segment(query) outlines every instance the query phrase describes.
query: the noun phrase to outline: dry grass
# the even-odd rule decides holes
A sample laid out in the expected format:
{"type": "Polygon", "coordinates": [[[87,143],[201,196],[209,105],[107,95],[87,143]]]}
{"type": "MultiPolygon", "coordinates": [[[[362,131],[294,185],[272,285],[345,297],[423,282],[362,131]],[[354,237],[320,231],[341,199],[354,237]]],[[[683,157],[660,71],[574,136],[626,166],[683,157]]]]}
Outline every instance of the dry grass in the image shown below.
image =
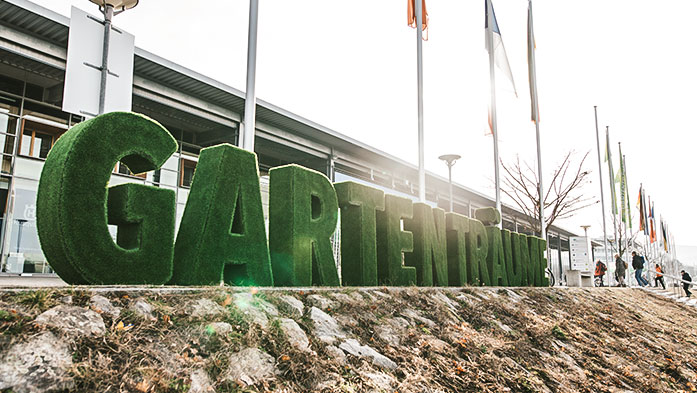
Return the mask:
{"type": "MultiPolygon", "coordinates": [[[[343,364],[332,358],[324,344],[308,333],[313,354],[295,350],[272,317],[266,330],[250,322],[229,299],[229,291],[219,289],[174,294],[146,291],[139,293],[113,292],[105,295],[124,310],[116,321],[102,313],[108,332],[104,337],[72,340],[75,391],[123,392],[188,392],[192,370],[205,369],[219,392],[264,391],[293,392],[319,391],[334,392],[382,391],[368,375],[381,374],[391,381],[388,391],[409,392],[623,392],[665,392],[694,391],[697,380],[697,310],[633,289],[562,289],[530,288],[510,290],[475,288],[441,291],[446,300],[433,289],[373,289],[364,291],[344,289],[333,292],[355,296],[327,312],[344,324],[343,328],[363,344],[369,345],[400,365],[395,371],[381,370],[366,359],[348,356],[343,364]],[[280,374],[275,380],[245,388],[224,381],[222,376],[229,365],[229,355],[245,347],[258,347],[275,357],[280,374]],[[224,314],[208,319],[192,318],[186,311],[186,304],[205,296],[224,306],[224,314]],[[399,345],[392,345],[376,332],[397,316],[409,320],[409,326],[398,333],[399,345]],[[139,296],[153,305],[155,320],[142,319],[127,308],[139,296]],[[221,337],[206,327],[214,321],[229,322],[234,331],[221,337]],[[421,316],[407,315],[408,310],[421,316]]],[[[75,305],[89,307],[89,291],[46,290],[22,293],[0,293],[0,351],[5,351],[12,343],[40,330],[32,321],[39,313],[71,296],[75,305]]],[[[310,292],[260,291],[258,295],[277,305],[279,295],[290,294],[304,301],[310,292]]],[[[312,322],[305,316],[296,320],[305,332],[312,333],[312,322]]],[[[332,292],[316,292],[330,297],[332,292]]]]}

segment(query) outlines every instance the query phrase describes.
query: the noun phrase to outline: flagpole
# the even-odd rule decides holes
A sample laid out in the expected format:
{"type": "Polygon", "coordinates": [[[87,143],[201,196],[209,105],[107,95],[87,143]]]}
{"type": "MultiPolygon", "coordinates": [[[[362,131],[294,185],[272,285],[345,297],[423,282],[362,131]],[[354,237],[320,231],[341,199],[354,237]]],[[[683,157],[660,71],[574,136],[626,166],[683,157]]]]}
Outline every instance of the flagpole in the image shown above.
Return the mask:
{"type": "MultiPolygon", "coordinates": [[[[600,148],[599,135],[598,121],[597,110],[597,106],[594,106],[595,121],[596,133],[596,137],[598,156],[599,173],[600,181],[601,203],[603,225],[603,229],[605,250],[605,261],[609,264],[607,242],[606,220],[605,211],[604,196],[604,192],[602,170],[602,164],[600,148]]],[[[608,286],[610,286],[610,278],[608,273],[607,280],[608,286]]]]}
{"type": "Polygon", "coordinates": [[[622,256],[619,250],[619,244],[617,223],[616,206],[616,199],[614,169],[612,165],[612,160],[611,147],[609,141],[609,126],[606,126],[606,144],[608,164],[610,174],[609,175],[611,199],[612,199],[611,204],[612,220],[614,235],[614,242],[617,249],[617,255],[622,256]]]}
{"type": "MultiPolygon", "coordinates": [[[[497,124],[496,105],[495,68],[494,67],[495,64],[493,42],[493,11],[490,0],[486,0],[487,12],[487,37],[489,44],[490,42],[489,49],[490,78],[491,100],[490,104],[491,110],[491,124],[494,148],[495,174],[495,207],[502,215],[501,206],[500,186],[499,163],[498,136],[497,124]]],[[[502,229],[502,221],[498,226],[502,229]]]]}
{"type": "MultiPolygon", "coordinates": [[[[621,142],[618,142],[619,149],[620,155],[620,178],[621,189],[620,191],[624,198],[621,198],[621,211],[624,211],[626,209],[625,200],[627,197],[627,189],[624,164],[624,156],[621,152],[621,142]]],[[[627,237],[627,226],[626,215],[623,215],[623,219],[619,221],[624,223],[625,251],[627,260],[629,259],[629,240],[627,237]]]]}
{"type": "Polygon", "coordinates": [[[422,37],[423,22],[422,17],[422,0],[414,0],[415,5],[417,40],[417,80],[418,110],[418,153],[419,199],[422,203],[426,201],[424,151],[424,131],[423,108],[423,72],[422,37]]]}
{"type": "Polygon", "coordinates": [[[528,42],[531,59],[530,64],[531,88],[534,92],[531,97],[534,110],[533,114],[536,130],[537,156],[538,169],[539,203],[540,231],[540,237],[547,241],[544,211],[544,190],[542,177],[543,177],[541,157],[541,142],[538,111],[538,103],[536,79],[536,70],[534,40],[532,21],[532,2],[529,0],[529,35],[528,39],[534,42],[528,42]]]}
{"type": "Polygon", "coordinates": [[[257,43],[258,10],[259,0],[250,0],[249,5],[248,49],[247,58],[247,73],[245,99],[244,118],[239,135],[240,140],[237,145],[249,151],[254,152],[256,103],[255,86],[257,43]]]}

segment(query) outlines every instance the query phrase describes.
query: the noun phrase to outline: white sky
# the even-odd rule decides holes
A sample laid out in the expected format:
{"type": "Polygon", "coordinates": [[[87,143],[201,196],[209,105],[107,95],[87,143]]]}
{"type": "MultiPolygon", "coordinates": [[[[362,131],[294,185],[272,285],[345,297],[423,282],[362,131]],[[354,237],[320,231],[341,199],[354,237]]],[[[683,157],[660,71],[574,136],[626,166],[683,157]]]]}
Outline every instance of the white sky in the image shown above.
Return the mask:
{"type": "MultiPolygon", "coordinates": [[[[568,149],[582,154],[591,149],[586,167],[592,171],[592,182],[584,190],[588,196],[600,197],[593,106],[598,105],[601,131],[609,124],[615,161],[619,141],[627,158],[631,205],[635,204],[641,182],[656,205],[656,215],[662,215],[670,225],[678,244],[696,246],[693,210],[687,197],[697,193],[697,186],[685,177],[694,158],[695,104],[697,57],[693,38],[697,36],[697,2],[690,0],[647,1],[643,0],[588,0],[581,2],[534,0],[537,69],[544,171],[549,174],[568,149]]],[[[406,1],[260,0],[257,84],[258,97],[408,161],[417,164],[416,65],[415,31],[406,25],[406,1]]],[[[424,42],[425,148],[427,170],[447,176],[446,166],[436,158],[450,152],[464,156],[454,168],[453,180],[493,196],[493,150],[491,137],[486,135],[489,92],[488,58],[484,45],[484,0],[464,2],[427,0],[430,22],[429,41],[424,42]]],[[[116,17],[114,24],[136,35],[137,46],[244,91],[245,84],[248,0],[222,1],[141,0],[138,7],[116,17]]],[[[496,14],[520,97],[515,97],[509,83],[498,74],[498,117],[501,158],[509,162],[517,155],[535,165],[535,129],[530,117],[526,54],[527,0],[494,0],[496,14]]],[[[580,225],[589,223],[592,236],[603,236],[600,204],[556,224],[581,234],[580,225]]],[[[69,17],[71,4],[96,14],[96,6],[85,0],[32,0],[69,17]]],[[[605,166],[602,175],[607,186],[608,174],[605,166]]]]}

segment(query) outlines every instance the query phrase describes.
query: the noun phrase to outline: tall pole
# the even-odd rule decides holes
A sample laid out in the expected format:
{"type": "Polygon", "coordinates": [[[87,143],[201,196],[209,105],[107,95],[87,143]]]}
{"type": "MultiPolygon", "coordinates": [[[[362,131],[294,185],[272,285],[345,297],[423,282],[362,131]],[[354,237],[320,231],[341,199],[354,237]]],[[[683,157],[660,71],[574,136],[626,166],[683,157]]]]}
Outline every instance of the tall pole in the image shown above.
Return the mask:
{"type": "Polygon", "coordinates": [[[17,219],[18,225],[18,233],[16,249],[18,254],[20,252],[20,248],[22,236],[22,233],[23,225],[29,220],[25,219],[17,219]]]}
{"type": "Polygon", "coordinates": [[[247,64],[247,74],[245,99],[244,120],[242,132],[240,132],[240,141],[239,145],[246,150],[254,152],[256,102],[255,87],[257,40],[258,10],[259,0],[250,0],[249,11],[248,43],[247,64]]]}
{"type": "Polygon", "coordinates": [[[448,165],[449,181],[449,212],[453,212],[453,196],[452,177],[452,165],[450,164],[448,165]]]}
{"type": "Polygon", "coordinates": [[[416,21],[417,41],[417,79],[418,133],[418,155],[419,197],[420,202],[426,202],[426,197],[425,171],[424,154],[424,131],[423,108],[423,65],[422,42],[422,30],[423,26],[422,9],[422,0],[414,0],[415,6],[416,21]]]}
{"type": "Polygon", "coordinates": [[[612,157],[610,149],[609,134],[609,126],[606,126],[606,144],[608,159],[610,189],[610,192],[612,201],[611,202],[612,221],[614,234],[614,243],[617,251],[617,255],[621,257],[619,240],[618,235],[617,223],[616,208],[616,195],[614,181],[614,171],[612,165],[612,157]]]}
{"type": "Polygon", "coordinates": [[[461,158],[459,155],[453,154],[439,155],[439,159],[445,162],[448,167],[449,193],[449,200],[450,202],[449,207],[449,211],[453,213],[453,208],[454,204],[453,199],[452,173],[452,168],[457,160],[461,158]]]}
{"type": "Polygon", "coordinates": [[[541,157],[541,141],[539,125],[537,88],[536,81],[536,71],[534,35],[532,31],[532,2],[529,0],[529,37],[528,39],[533,41],[528,43],[530,60],[529,62],[531,82],[531,88],[534,89],[534,94],[530,95],[533,102],[534,113],[533,113],[536,130],[537,155],[538,171],[539,202],[540,232],[541,238],[547,240],[546,233],[544,210],[544,202],[545,196],[543,184],[543,177],[541,157]]]}
{"type": "MultiPolygon", "coordinates": [[[[607,262],[609,266],[608,250],[607,243],[608,243],[606,227],[605,205],[604,202],[604,192],[602,170],[602,164],[600,147],[599,136],[598,120],[597,111],[597,106],[594,106],[595,121],[596,133],[597,151],[598,155],[598,160],[600,183],[601,203],[603,227],[605,258],[606,264],[607,262]]],[[[610,278],[608,273],[607,278],[608,287],[610,285],[610,278]]]]}
{"type": "Polygon", "coordinates": [[[114,13],[114,8],[110,5],[105,3],[104,6],[103,13],[105,18],[104,23],[104,32],[103,45],[101,73],[98,114],[102,115],[105,111],[106,91],[107,79],[109,71],[108,68],[108,60],[110,40],[110,36],[112,25],[112,21],[114,13]]]}
{"type": "MultiPolygon", "coordinates": [[[[621,199],[621,211],[624,212],[627,207],[625,204],[625,201],[628,197],[627,187],[625,173],[626,168],[625,167],[624,155],[621,152],[621,142],[618,142],[620,161],[620,174],[621,178],[620,182],[621,186],[621,190],[620,191],[623,196],[621,199]]],[[[624,223],[625,251],[627,260],[629,260],[630,255],[629,246],[629,240],[627,234],[627,221],[628,223],[627,215],[631,213],[628,211],[622,214],[622,220],[619,222],[624,223]]]]}
{"type": "MultiPolygon", "coordinates": [[[[496,209],[501,213],[500,179],[499,170],[498,132],[497,128],[496,101],[495,72],[495,63],[493,43],[493,11],[490,0],[486,0],[487,12],[487,39],[489,43],[490,88],[490,98],[491,124],[494,147],[495,175],[495,197],[496,209]]],[[[502,228],[502,222],[498,224],[499,228],[502,228]]]]}

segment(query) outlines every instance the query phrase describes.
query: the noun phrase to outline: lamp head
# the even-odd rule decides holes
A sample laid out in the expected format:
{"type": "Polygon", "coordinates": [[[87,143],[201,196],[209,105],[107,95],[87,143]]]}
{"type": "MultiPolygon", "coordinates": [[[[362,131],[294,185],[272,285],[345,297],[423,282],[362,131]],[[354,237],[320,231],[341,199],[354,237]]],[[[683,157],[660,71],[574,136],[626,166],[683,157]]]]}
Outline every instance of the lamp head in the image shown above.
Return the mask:
{"type": "Polygon", "coordinates": [[[448,166],[452,166],[455,162],[456,161],[462,157],[460,155],[452,154],[445,154],[447,155],[442,155],[438,157],[441,160],[445,161],[448,166]]]}
{"type": "Polygon", "coordinates": [[[133,8],[138,4],[139,0],[88,0],[93,3],[103,7],[107,5],[112,7],[115,11],[124,11],[133,8]]]}

